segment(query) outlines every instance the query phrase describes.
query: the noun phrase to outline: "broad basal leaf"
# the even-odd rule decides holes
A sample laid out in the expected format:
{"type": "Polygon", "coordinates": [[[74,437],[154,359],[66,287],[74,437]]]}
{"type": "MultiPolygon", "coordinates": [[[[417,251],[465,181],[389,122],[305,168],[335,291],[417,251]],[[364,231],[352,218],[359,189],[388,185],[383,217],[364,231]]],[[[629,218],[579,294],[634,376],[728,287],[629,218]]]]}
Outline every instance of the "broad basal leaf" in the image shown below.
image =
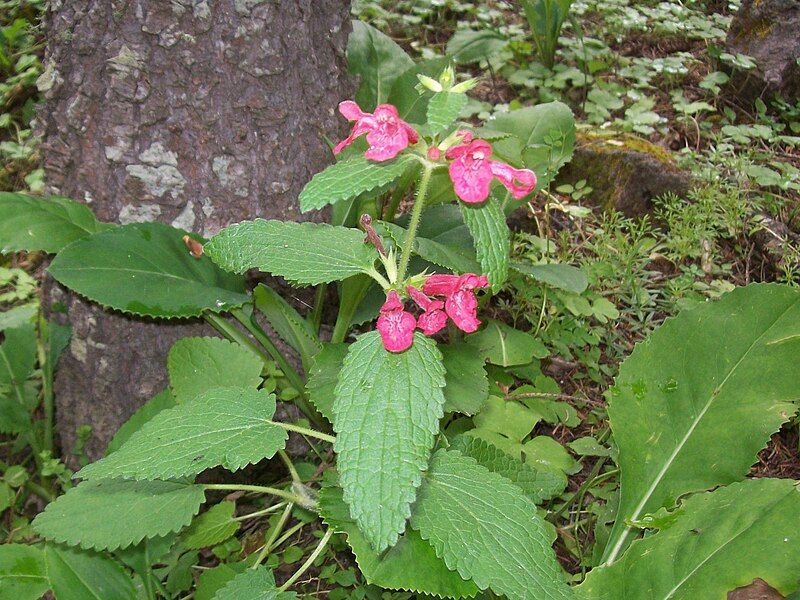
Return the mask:
{"type": "Polygon", "coordinates": [[[487,275],[493,290],[498,291],[507,278],[510,252],[510,231],[506,223],[506,218],[498,200],[494,196],[490,196],[482,205],[470,205],[463,202],[459,203],[464,221],[468,227],[473,238],[482,273],[487,275]]]}
{"type": "Polygon", "coordinates": [[[216,593],[213,600],[293,600],[297,595],[292,592],[281,592],[277,589],[272,572],[264,566],[259,566],[254,569],[248,569],[235,577],[226,585],[216,593]]]}
{"type": "Polygon", "coordinates": [[[134,314],[156,317],[185,317],[198,316],[204,311],[221,312],[243,304],[249,300],[245,291],[243,278],[221,271],[207,257],[195,258],[189,253],[182,239],[186,232],[158,223],[137,223],[122,226],[73,243],[58,254],[49,268],[49,272],[61,283],[76,292],[104,306],[134,314]]]}
{"type": "Polygon", "coordinates": [[[680,495],[743,479],[769,437],[797,411],[794,401],[800,398],[800,369],[792,368],[800,351],[800,290],[778,285],[752,285],[732,291],[717,302],[699,305],[667,321],[633,352],[623,364],[610,397],[608,412],[614,438],[618,447],[621,484],[619,512],[604,558],[609,563],[618,558],[632,532],[625,523],[673,504],[680,495]]]}
{"type": "Polygon", "coordinates": [[[446,371],[446,384],[444,391],[446,412],[456,412],[472,415],[479,411],[487,399],[489,385],[487,375],[484,368],[485,362],[479,351],[467,344],[459,342],[439,346],[443,357],[443,361],[446,371]]]}
{"type": "Polygon", "coordinates": [[[223,501],[213,506],[207,511],[195,518],[188,529],[182,534],[182,538],[187,548],[198,549],[219,544],[234,535],[239,530],[240,522],[234,519],[235,503],[230,501],[223,501]]]}
{"type": "Polygon", "coordinates": [[[548,355],[548,351],[542,342],[530,334],[515,329],[500,321],[489,319],[484,328],[466,337],[467,343],[475,348],[489,363],[504,367],[528,364],[535,358],[543,358],[548,355]]]}
{"type": "Polygon", "coordinates": [[[256,306],[266,317],[276,333],[300,355],[305,370],[309,370],[311,358],[322,349],[322,345],[310,323],[297,312],[279,293],[260,283],[254,290],[254,297],[256,306]]]}
{"type": "Polygon", "coordinates": [[[422,473],[426,468],[439,421],[443,414],[445,374],[441,356],[434,341],[417,332],[411,348],[401,353],[391,353],[384,349],[379,333],[373,331],[359,337],[351,346],[344,362],[335,392],[334,414],[335,446],[341,485],[352,516],[375,551],[380,552],[393,545],[404,530],[422,473]]]}
{"type": "Polygon", "coordinates": [[[462,109],[466,106],[468,99],[466,94],[443,91],[434,94],[429,101],[427,109],[427,123],[430,128],[432,134],[441,132],[454,123],[458,117],[462,109]]]}
{"type": "Polygon", "coordinates": [[[46,565],[53,592],[57,600],[136,600],[137,596],[132,580],[117,562],[98,553],[48,544],[45,548],[46,565]]]}
{"type": "Polygon", "coordinates": [[[352,31],[348,39],[347,51],[348,67],[349,72],[360,77],[360,84],[356,99],[363,111],[372,112],[376,105],[386,102],[393,83],[402,73],[414,66],[414,62],[398,44],[385,34],[364,22],[354,19],[352,31]]]}
{"type": "Polygon", "coordinates": [[[50,587],[43,553],[39,548],[21,544],[5,544],[0,546],[0,591],[2,597],[17,600],[39,600],[50,587]]]}
{"type": "Polygon", "coordinates": [[[419,491],[411,521],[412,527],[434,546],[437,555],[443,558],[448,567],[456,569],[463,577],[472,579],[480,589],[490,588],[496,593],[505,595],[509,600],[530,599],[571,599],[573,595],[565,580],[549,542],[546,527],[535,506],[516,485],[456,451],[439,450],[432,458],[429,471],[419,491]]]}
{"type": "Polygon", "coordinates": [[[302,223],[258,219],[240,223],[224,229],[209,241],[205,247],[206,253],[223,269],[241,273],[253,268],[282,277],[293,282],[312,285],[345,279],[350,276],[369,271],[378,257],[377,252],[372,246],[365,243],[363,233],[355,229],[314,223],[302,223]]]}
{"type": "Polygon", "coordinates": [[[796,528],[800,519],[800,494],[794,481],[779,479],[751,479],[709,492],[689,496],[659,532],[633,543],[617,562],[610,566],[592,570],[578,590],[580,598],[610,600],[726,599],[733,589],[748,585],[758,577],[782,593],[787,594],[797,589],[800,570],[800,537],[796,528]]]}
{"type": "Polygon", "coordinates": [[[330,204],[335,204],[387,185],[402,175],[416,160],[409,155],[405,154],[386,162],[375,162],[360,156],[345,159],[330,166],[315,175],[300,193],[299,199],[301,211],[319,210],[330,204]]]}
{"type": "Polygon", "coordinates": [[[195,475],[208,468],[220,465],[229,470],[236,470],[274,455],[285,443],[287,431],[271,422],[275,409],[275,395],[247,388],[213,388],[190,401],[160,412],[135,433],[120,449],[103,459],[84,467],[76,476],[86,479],[114,478],[151,479],[167,479],[195,475]]]}
{"type": "Polygon", "coordinates": [[[205,499],[202,486],[168,481],[148,481],[100,480],[83,482],[49,504],[36,518],[33,523],[34,530],[45,539],[74,546],[79,545],[85,549],[112,550],[138,544],[142,539],[166,535],[178,531],[189,524],[205,499]],[[121,520],[120,510],[124,510],[124,521],[121,520]]]}
{"type": "Polygon", "coordinates": [[[90,236],[113,225],[98,222],[90,209],[86,206],[66,198],[58,197],[41,198],[18,193],[0,192],[0,254],[21,251],[44,251],[50,253],[58,252],[73,241],[90,236]]]}
{"type": "Polygon", "coordinates": [[[535,280],[559,289],[578,294],[582,293],[588,286],[588,279],[585,273],[578,268],[570,265],[554,263],[548,264],[536,264],[512,263],[511,268],[523,274],[531,276],[535,280]]]}
{"type": "Polygon", "coordinates": [[[205,337],[187,337],[177,341],[170,350],[168,357],[168,368],[172,393],[178,404],[192,400],[211,388],[226,387],[256,388],[262,383],[261,372],[264,366],[263,360],[251,350],[239,344],[233,343],[221,338],[205,337]]]}
{"type": "Polygon", "coordinates": [[[174,397],[167,388],[149,400],[143,405],[119,428],[106,448],[106,455],[110,454],[118,449],[137,431],[147,422],[151,420],[155,415],[168,408],[173,408],[176,404],[174,397]]]}
{"type": "Polygon", "coordinates": [[[395,545],[383,554],[377,554],[371,547],[350,516],[348,507],[344,502],[341,488],[332,485],[324,487],[320,495],[319,506],[323,521],[336,532],[346,534],[348,542],[356,557],[360,571],[368,583],[384,588],[410,591],[421,594],[452,598],[473,597],[479,590],[472,582],[464,580],[457,572],[449,570],[442,560],[437,557],[432,547],[413,529],[408,528],[395,545]]]}
{"type": "Polygon", "coordinates": [[[322,350],[313,358],[309,376],[306,386],[310,399],[319,412],[329,421],[333,422],[333,409],[335,394],[335,390],[343,363],[348,350],[348,344],[342,343],[325,343],[322,350]]]}

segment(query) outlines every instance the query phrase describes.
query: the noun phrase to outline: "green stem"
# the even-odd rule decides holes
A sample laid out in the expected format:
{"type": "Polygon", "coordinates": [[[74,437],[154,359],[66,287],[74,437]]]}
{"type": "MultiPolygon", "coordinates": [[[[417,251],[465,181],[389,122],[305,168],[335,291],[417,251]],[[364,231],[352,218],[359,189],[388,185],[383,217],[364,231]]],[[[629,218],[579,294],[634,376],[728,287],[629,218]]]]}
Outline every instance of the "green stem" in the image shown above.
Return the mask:
{"type": "Polygon", "coordinates": [[[272,359],[262,350],[248,337],[224,318],[214,313],[206,312],[202,316],[209,324],[226,338],[231,341],[235,342],[249,349],[260,356],[266,362],[272,359]]]}
{"type": "Polygon", "coordinates": [[[311,324],[313,331],[318,334],[320,328],[324,303],[327,293],[327,284],[321,284],[316,287],[315,298],[313,308],[308,317],[308,319],[311,324]]]}
{"type": "Polygon", "coordinates": [[[29,480],[24,483],[24,487],[29,491],[35,494],[40,497],[47,502],[51,502],[55,499],[55,495],[47,489],[40,485],[30,480],[29,480]]]}
{"type": "Polygon", "coordinates": [[[233,518],[234,521],[243,521],[273,513],[280,508],[284,507],[286,503],[282,502],[271,506],[261,510],[253,512],[233,518]]]}
{"type": "Polygon", "coordinates": [[[293,503],[299,503],[302,505],[308,504],[308,499],[281,489],[265,486],[238,484],[205,484],[204,487],[207,490],[234,491],[243,491],[274,495],[286,499],[293,503]]]}
{"type": "Polygon", "coordinates": [[[287,505],[278,522],[273,529],[268,540],[266,540],[264,545],[256,560],[251,568],[256,569],[261,562],[266,558],[277,538],[283,529],[290,515],[294,505],[291,503],[287,505]]]}
{"type": "Polygon", "coordinates": [[[272,423],[288,431],[292,431],[303,435],[319,439],[330,443],[334,443],[336,438],[330,435],[314,430],[300,426],[283,422],[275,421],[269,421],[272,423]]]}
{"type": "Polygon", "coordinates": [[[293,585],[312,564],[316,559],[325,549],[333,533],[332,529],[329,528],[313,552],[298,570],[298,571],[293,574],[291,578],[284,583],[280,588],[281,593],[293,585]]]}
{"type": "Polygon", "coordinates": [[[398,273],[398,281],[401,282],[405,279],[407,269],[419,225],[427,194],[433,168],[431,164],[425,164],[417,189],[417,196],[413,207],[400,261],[398,273]]]}
{"type": "Polygon", "coordinates": [[[284,463],[288,470],[292,479],[294,483],[302,484],[302,481],[296,469],[288,455],[284,450],[278,450],[278,454],[281,459],[284,463]]]}

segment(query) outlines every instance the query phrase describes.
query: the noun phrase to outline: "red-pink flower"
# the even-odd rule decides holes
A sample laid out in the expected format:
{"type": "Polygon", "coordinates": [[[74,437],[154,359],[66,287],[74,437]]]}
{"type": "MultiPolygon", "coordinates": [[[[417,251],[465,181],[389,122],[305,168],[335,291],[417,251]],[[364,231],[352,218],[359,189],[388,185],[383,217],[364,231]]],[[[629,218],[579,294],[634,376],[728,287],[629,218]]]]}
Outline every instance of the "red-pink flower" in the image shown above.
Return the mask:
{"type": "Polygon", "coordinates": [[[418,327],[426,335],[432,335],[440,331],[446,325],[447,319],[447,315],[444,311],[444,302],[432,299],[419,290],[412,286],[408,286],[407,291],[411,297],[423,310],[423,314],[419,316],[417,323],[418,327]]]}
{"type": "Polygon", "coordinates": [[[492,147],[487,141],[473,138],[469,131],[462,131],[458,134],[465,140],[463,144],[452,147],[446,151],[446,158],[451,159],[449,173],[457,196],[466,203],[482,203],[488,196],[492,179],[497,178],[509,191],[515,199],[521,199],[532,191],[536,185],[536,176],[532,170],[514,168],[508,164],[488,159],[492,152],[492,147]]]}
{"type": "Polygon", "coordinates": [[[411,126],[400,118],[396,108],[389,104],[382,104],[376,107],[374,113],[364,113],[354,101],[344,101],[339,104],[340,113],[355,124],[349,136],[334,147],[334,154],[338,154],[358,137],[366,132],[366,139],[370,146],[365,153],[365,158],[376,161],[385,161],[393,158],[410,144],[418,142],[418,134],[411,126]]]}
{"type": "Polygon", "coordinates": [[[459,329],[468,333],[474,332],[479,328],[480,322],[477,317],[477,299],[473,290],[489,286],[487,276],[479,276],[474,274],[454,275],[443,275],[430,275],[423,287],[423,293],[429,296],[445,296],[445,312],[453,321],[459,329]]]}
{"type": "Polygon", "coordinates": [[[377,329],[381,336],[385,349],[391,352],[402,352],[408,349],[413,343],[413,336],[416,325],[416,319],[412,314],[406,311],[404,305],[396,291],[392,290],[387,295],[386,301],[380,310],[380,315],[377,321],[377,329]]]}

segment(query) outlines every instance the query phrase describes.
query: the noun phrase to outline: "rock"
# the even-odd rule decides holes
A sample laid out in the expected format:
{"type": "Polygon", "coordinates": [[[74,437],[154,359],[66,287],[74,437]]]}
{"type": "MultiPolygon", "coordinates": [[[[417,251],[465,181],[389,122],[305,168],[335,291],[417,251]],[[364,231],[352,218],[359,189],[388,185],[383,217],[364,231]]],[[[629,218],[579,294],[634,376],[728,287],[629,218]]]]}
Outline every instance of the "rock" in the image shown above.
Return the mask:
{"type": "Polygon", "coordinates": [[[764,581],[760,579],[755,579],[752,583],[746,586],[738,588],[728,594],[728,600],[783,600],[783,596],[764,581]]]}
{"type": "Polygon", "coordinates": [[[757,64],[755,70],[735,73],[730,82],[736,93],[751,98],[766,94],[779,94],[790,101],[800,98],[800,13],[800,0],[743,0],[740,8],[731,23],[726,43],[727,52],[735,55],[740,53],[753,57],[757,64]]]}
{"type": "Polygon", "coordinates": [[[618,135],[613,138],[587,133],[578,135],[575,152],[571,162],[563,168],[557,179],[557,185],[567,183],[574,184],[584,178],[593,191],[585,198],[592,204],[605,210],[615,209],[632,218],[642,217],[652,212],[654,198],[670,192],[682,197],[690,190],[692,180],[690,175],[677,167],[669,151],[634,135],[618,135]]]}

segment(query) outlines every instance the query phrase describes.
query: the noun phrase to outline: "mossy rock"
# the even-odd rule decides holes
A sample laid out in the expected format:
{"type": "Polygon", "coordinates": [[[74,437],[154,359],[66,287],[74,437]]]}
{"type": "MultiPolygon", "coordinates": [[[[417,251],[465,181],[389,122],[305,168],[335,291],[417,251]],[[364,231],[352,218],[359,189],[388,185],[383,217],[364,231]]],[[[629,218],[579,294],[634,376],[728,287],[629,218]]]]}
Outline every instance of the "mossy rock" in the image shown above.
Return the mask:
{"type": "Polygon", "coordinates": [[[598,133],[578,133],[575,151],[572,160],[559,174],[555,185],[572,184],[584,179],[593,191],[587,197],[589,203],[603,210],[617,210],[630,217],[641,217],[652,212],[655,198],[669,192],[684,196],[691,187],[691,175],[677,167],[671,153],[667,150],[640,137],[626,134],[616,134],[612,137],[598,133]]]}

